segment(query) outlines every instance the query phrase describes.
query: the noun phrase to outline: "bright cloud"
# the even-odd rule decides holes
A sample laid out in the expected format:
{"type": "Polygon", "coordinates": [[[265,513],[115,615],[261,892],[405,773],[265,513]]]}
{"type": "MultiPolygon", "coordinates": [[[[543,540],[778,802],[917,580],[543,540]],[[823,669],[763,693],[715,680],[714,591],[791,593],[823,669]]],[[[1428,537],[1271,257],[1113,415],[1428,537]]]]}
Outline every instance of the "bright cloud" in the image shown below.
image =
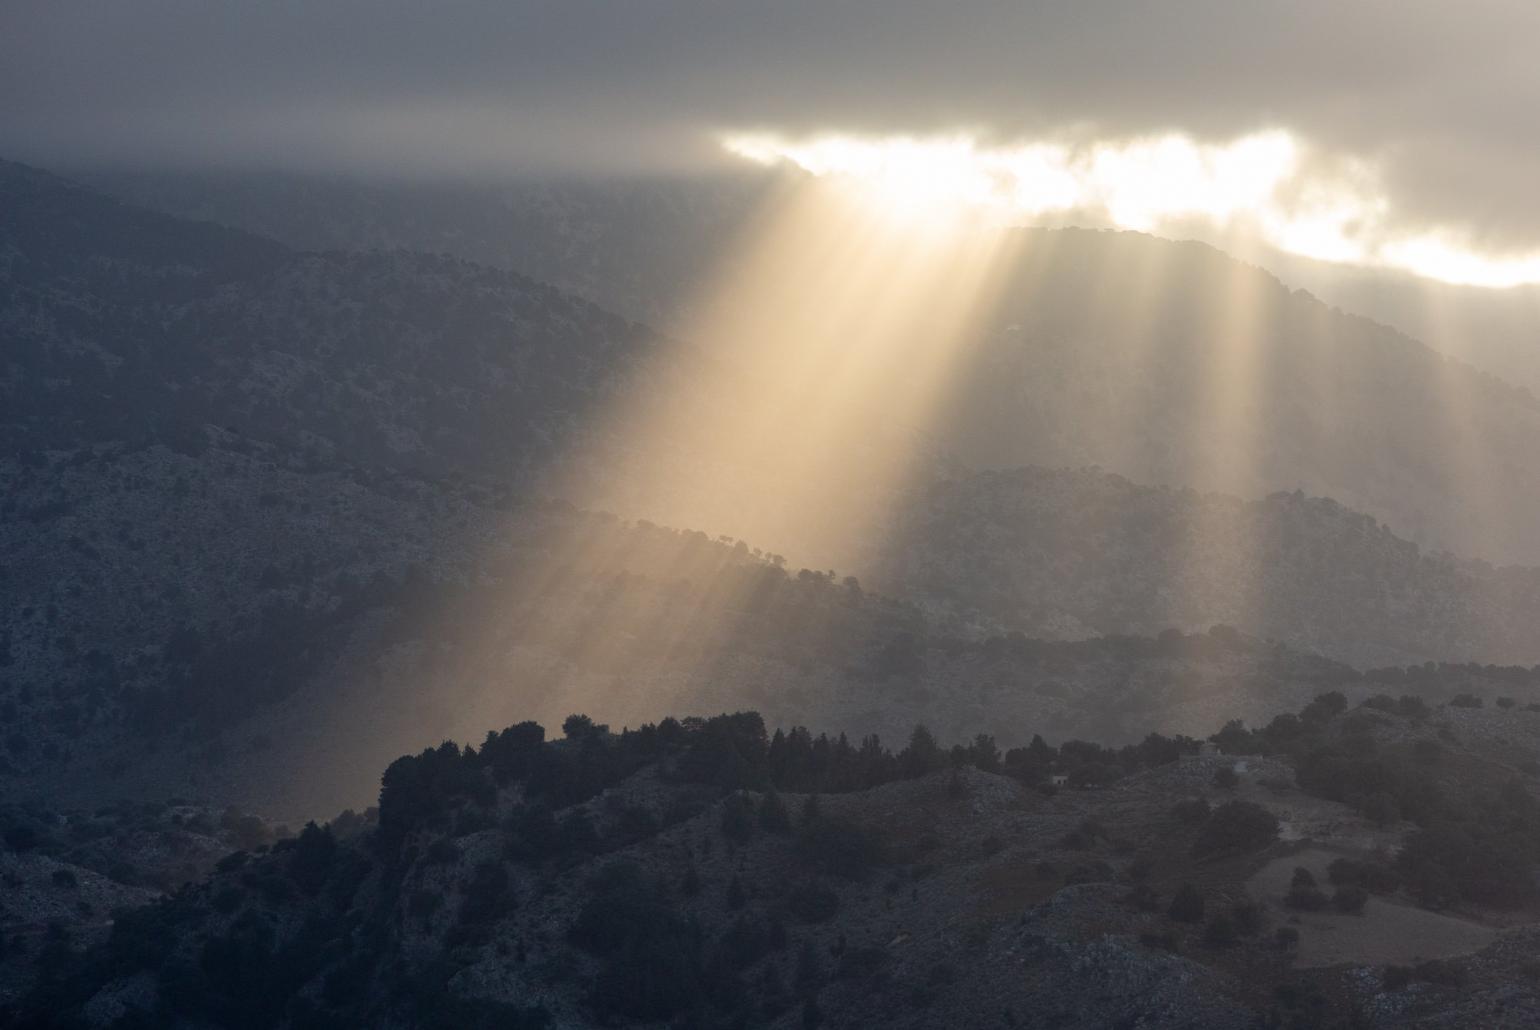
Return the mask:
{"type": "Polygon", "coordinates": [[[1452,283],[1501,288],[1540,281],[1540,252],[1516,256],[1485,254],[1462,242],[1457,229],[1401,228],[1374,166],[1359,161],[1324,161],[1287,130],[1269,130],[1221,143],[1203,143],[1179,134],[1077,144],[1043,141],[1006,146],[982,146],[971,136],[885,137],[831,134],[796,140],[769,134],[729,135],[722,142],[731,153],[761,164],[789,162],[816,176],[849,180],[869,200],[902,217],[954,218],[970,213],[1005,221],[1051,216],[1077,216],[1127,229],[1156,232],[1202,221],[1220,231],[1247,230],[1263,243],[1288,253],[1334,262],[1395,269],[1452,283]]]}

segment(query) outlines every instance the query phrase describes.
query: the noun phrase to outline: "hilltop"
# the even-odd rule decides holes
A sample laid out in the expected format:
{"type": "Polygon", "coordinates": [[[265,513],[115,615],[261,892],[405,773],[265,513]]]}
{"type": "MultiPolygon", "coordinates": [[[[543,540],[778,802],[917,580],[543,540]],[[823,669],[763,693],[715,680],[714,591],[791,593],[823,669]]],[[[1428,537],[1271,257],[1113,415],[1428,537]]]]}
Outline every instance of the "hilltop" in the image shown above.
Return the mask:
{"type": "Polygon", "coordinates": [[[1169,626],[1194,631],[1219,623],[1365,668],[1437,660],[1534,664],[1540,653],[1533,629],[1540,614],[1540,569],[1493,566],[1423,549],[1375,520],[1329,499],[1282,492],[1254,501],[1194,490],[1143,486],[1097,469],[1031,468],[960,475],[924,488],[894,510],[859,565],[870,582],[895,595],[922,598],[943,610],[980,613],[1000,627],[1049,638],[1158,633],[1169,626]]]}
{"type": "Polygon", "coordinates": [[[519,1026],[741,1022],[777,1026],[956,1023],[1035,1027],[1089,1022],[1251,1027],[1261,1018],[1292,1026],[1432,1026],[1540,1011],[1540,997],[1521,969],[1539,908],[1529,876],[1505,863],[1503,847],[1529,848],[1540,827],[1533,758],[1523,773],[1483,752],[1455,712],[1387,698],[1351,711],[1339,695],[1326,695],[1250,735],[1231,726],[1216,736],[1227,756],[1199,757],[1193,739],[1149,736],[1137,747],[1032,744],[1003,752],[988,735],[946,752],[921,728],[901,751],[796,731],[769,736],[757,714],[665,721],[620,734],[575,715],[553,743],[531,722],[488,735],[480,749],[447,744],[395,761],[385,773],[378,810],[228,855],[208,879],[149,906],[118,913],[107,941],[77,954],[64,939],[24,956],[37,979],[20,1010],[37,1025],[102,1025],[122,1018],[269,1025],[519,1026]],[[1485,839],[1486,859],[1449,880],[1461,835],[1485,839]],[[1353,787],[1375,783],[1422,807],[1389,812],[1353,787]],[[1247,757],[1262,742],[1275,757],[1247,757]]]}

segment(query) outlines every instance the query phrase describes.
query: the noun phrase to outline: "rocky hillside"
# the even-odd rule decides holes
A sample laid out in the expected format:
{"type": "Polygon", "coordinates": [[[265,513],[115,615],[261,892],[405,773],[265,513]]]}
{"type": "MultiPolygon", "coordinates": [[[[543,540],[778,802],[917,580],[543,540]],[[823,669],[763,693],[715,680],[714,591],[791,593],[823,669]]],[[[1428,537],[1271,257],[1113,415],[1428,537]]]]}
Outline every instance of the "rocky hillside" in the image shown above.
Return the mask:
{"type": "Polygon", "coordinates": [[[1471,1027],[1532,1020],[1540,1010],[1530,963],[1537,903],[1532,877],[1509,856],[1534,857],[1540,822],[1534,776],[1473,748],[1463,721],[1389,696],[1355,711],[1330,693],[1248,735],[1229,727],[1218,736],[1229,756],[1199,757],[1194,740],[1153,736],[1122,750],[1082,743],[1001,750],[988,735],[946,752],[922,729],[900,750],[766,728],[754,713],[653,724],[619,734],[575,716],[552,743],[533,722],[488,735],[479,749],[447,744],[395,761],[384,774],[378,812],[230,853],[206,881],[149,906],[118,910],[104,943],[16,941],[32,984],[10,1010],[24,1025],[453,1026],[651,1025],[888,1026],[1471,1027]],[[1371,785],[1422,805],[1391,813],[1354,788],[1371,785]],[[1464,837],[1488,843],[1491,860],[1457,868],[1464,837]]]}
{"type": "Polygon", "coordinates": [[[947,611],[982,613],[1001,627],[1052,639],[1199,629],[1220,623],[1365,667],[1437,660],[1540,663],[1540,569],[1492,566],[1423,550],[1369,517],[1329,500],[1289,492],[1253,502],[1190,490],[1145,487],[1096,469],[1025,469],[955,477],[927,488],[894,509],[889,525],[873,539],[873,553],[859,564],[868,579],[890,593],[926,599],[947,611]]]}
{"type": "Polygon", "coordinates": [[[464,740],[524,712],[551,721],[581,709],[615,725],[639,724],[659,705],[697,713],[753,703],[781,721],[897,736],[921,719],[956,737],[990,730],[1015,743],[1035,732],[1123,741],[1154,727],[1191,733],[1229,712],[1250,719],[1328,688],[1368,690],[1353,668],[1229,632],[1052,643],[977,634],[974,621],[932,614],[825,573],[786,571],[780,559],[732,542],[408,476],[289,468],[266,449],[216,434],[196,457],[159,447],[55,453],[41,469],[10,465],[12,517],[19,530],[45,523],[50,531],[18,533],[4,583],[20,602],[5,633],[0,703],[7,724],[1,773],[14,789],[91,806],[131,795],[181,794],[299,819],[366,803],[376,767],[426,734],[464,740]]]}

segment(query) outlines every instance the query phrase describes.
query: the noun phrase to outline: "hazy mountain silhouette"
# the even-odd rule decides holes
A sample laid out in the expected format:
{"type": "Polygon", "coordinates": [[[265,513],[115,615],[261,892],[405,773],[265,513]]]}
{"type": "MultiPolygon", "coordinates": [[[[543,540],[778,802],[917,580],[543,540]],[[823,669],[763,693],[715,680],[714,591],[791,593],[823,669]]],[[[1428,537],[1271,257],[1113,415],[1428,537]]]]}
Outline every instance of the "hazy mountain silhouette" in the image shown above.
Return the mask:
{"type": "Polygon", "coordinates": [[[900,596],[922,597],[959,613],[978,612],[997,626],[1048,638],[1155,633],[1167,627],[1203,628],[1220,623],[1366,667],[1437,659],[1531,664],[1540,660],[1534,629],[1540,617],[1540,569],[1497,566],[1424,551],[1371,518],[1327,499],[1282,492],[1254,502],[1188,489],[1145,487],[1100,470],[1027,468],[960,476],[929,487],[893,510],[891,521],[859,564],[869,582],[900,596]]]}
{"type": "MultiPolygon", "coordinates": [[[[1540,400],[1387,327],[1329,307],[1204,244],[1176,243],[1139,234],[1072,230],[1022,230],[999,306],[982,314],[979,337],[959,345],[961,382],[940,426],[926,426],[940,446],[974,468],[1099,465],[1140,482],[1216,490],[1247,498],[1300,489],[1368,513],[1418,544],[1497,562],[1540,564],[1540,543],[1531,514],[1540,502],[1540,476],[1527,460],[1540,438],[1540,400]]],[[[732,240],[773,187],[767,175],[674,182],[593,182],[508,185],[375,185],[297,176],[100,173],[97,182],[152,205],[252,228],[307,246],[437,249],[534,274],[618,310],[671,324],[697,300],[704,272],[732,259],[732,240]]],[[[1462,336],[1459,353],[1482,352],[1462,336]]],[[[1509,351],[1517,340],[1486,348],[1509,351]]]]}
{"type": "MultiPolygon", "coordinates": [[[[854,592],[823,574],[787,575],[771,557],[719,541],[705,566],[671,543],[652,559],[646,530],[532,502],[579,445],[590,476],[616,482],[693,462],[689,434],[666,441],[670,460],[637,463],[597,416],[628,397],[682,389],[728,408],[742,386],[719,361],[526,277],[443,256],[298,252],[255,236],[138,210],[31,168],[0,166],[0,322],[9,345],[0,383],[6,608],[17,613],[3,637],[10,764],[44,790],[73,766],[92,790],[138,777],[273,798],[334,796],[348,775],[426,733],[474,735],[484,724],[581,701],[603,718],[648,718],[660,704],[734,706],[746,691],[766,711],[823,725],[905,723],[922,710],[934,724],[963,735],[997,717],[969,695],[968,668],[989,635],[1010,630],[1073,637],[1228,624],[1365,664],[1431,658],[1521,660],[1534,606],[1532,575],[1425,557],[1365,519],[1327,501],[1198,499],[1087,474],[976,475],[938,454],[880,527],[850,530],[842,569],[878,582],[895,600],[854,592]],[[165,732],[201,727],[154,759],[121,735],[128,726],[165,732]],[[516,590],[520,575],[556,559],[566,577],[537,595],[516,590]],[[320,762],[311,794],[283,785],[274,770],[320,762]],[[367,712],[369,733],[334,735],[367,712]]],[[[1201,404],[1182,408],[1179,377],[1212,345],[1199,314],[1157,316],[1150,325],[1173,366],[1108,374],[1105,398],[1078,396],[1129,342],[1133,318],[1076,311],[1070,288],[1097,254],[1174,254],[1184,261],[1170,304],[1252,275],[1215,253],[1134,236],[1053,234],[1063,269],[1030,280],[1065,287],[1054,304],[1017,289],[964,382],[968,398],[935,434],[985,463],[1073,455],[1130,441],[1086,422],[1111,410],[1165,413],[1127,428],[1144,436],[1129,460],[1175,476],[1196,468],[1176,441],[1204,425],[1201,404]],[[1074,430],[1041,432],[1055,409],[1074,430]]],[[[1135,689],[1140,724],[1216,718],[1352,679],[1353,671],[1291,651],[1202,652],[1184,674],[1096,643],[1053,675],[1006,663],[999,683],[1033,677],[1054,691],[1021,695],[1022,711],[1065,731],[1134,732],[1105,722],[1108,691],[1135,689]]],[[[1339,361],[1406,397],[1450,380],[1482,391],[1488,424],[1523,442],[1528,401],[1374,327],[1327,313],[1260,277],[1298,323],[1320,315],[1346,333],[1339,361]]],[[[720,534],[716,513],[747,510],[768,526],[787,484],[772,467],[713,467],[689,524],[720,534]]],[[[1316,440],[1409,490],[1431,465],[1398,449],[1316,440]]],[[[1302,437],[1280,469],[1320,457],[1306,428],[1333,424],[1297,395],[1261,424],[1302,437]]],[[[847,491],[861,492],[862,445],[903,427],[874,426],[834,463],[847,491]]],[[[1300,362],[1272,356],[1280,384],[1300,386],[1300,362]]],[[[795,556],[798,542],[767,533],[749,543],[795,556]]],[[[668,496],[674,484],[641,480],[632,494],[668,496]]],[[[1331,334],[1293,345],[1317,356],[1334,346],[1331,334]]]]}

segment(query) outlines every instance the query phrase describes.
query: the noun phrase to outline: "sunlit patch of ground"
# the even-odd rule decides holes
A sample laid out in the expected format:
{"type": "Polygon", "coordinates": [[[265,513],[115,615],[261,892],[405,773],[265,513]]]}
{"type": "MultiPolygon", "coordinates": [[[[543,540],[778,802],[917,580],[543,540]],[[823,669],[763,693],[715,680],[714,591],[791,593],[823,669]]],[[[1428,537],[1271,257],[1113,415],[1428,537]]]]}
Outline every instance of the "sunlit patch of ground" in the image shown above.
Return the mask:
{"type": "Polygon", "coordinates": [[[1489,945],[1496,936],[1496,930],[1478,923],[1371,896],[1361,915],[1342,914],[1332,910],[1320,912],[1296,912],[1282,907],[1296,866],[1310,869],[1323,889],[1331,891],[1326,868],[1340,854],[1322,849],[1312,849],[1271,861],[1247,883],[1251,893],[1292,916],[1290,923],[1300,931],[1296,965],[1307,968],[1349,964],[1373,965],[1410,964],[1430,959],[1469,955],[1489,945]]]}

